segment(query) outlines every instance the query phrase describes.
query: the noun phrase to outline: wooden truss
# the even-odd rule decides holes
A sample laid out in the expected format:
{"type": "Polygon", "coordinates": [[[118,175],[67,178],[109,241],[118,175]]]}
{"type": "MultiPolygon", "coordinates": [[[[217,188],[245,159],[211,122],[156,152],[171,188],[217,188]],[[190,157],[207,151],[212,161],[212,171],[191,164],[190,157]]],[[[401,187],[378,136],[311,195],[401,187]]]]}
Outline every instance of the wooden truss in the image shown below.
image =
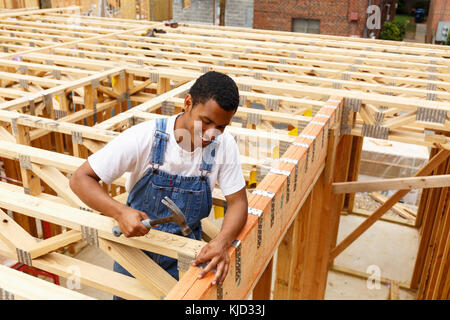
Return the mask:
{"type": "MultiPolygon", "coordinates": [[[[0,84],[0,154],[4,173],[0,188],[0,254],[67,278],[69,265],[79,267],[81,283],[127,299],[246,299],[252,292],[255,299],[269,299],[272,270],[276,269],[274,299],[322,299],[324,295],[328,269],[332,268],[334,258],[402,198],[406,191],[399,191],[389,199],[346,239],[336,246],[341,209],[352,210],[355,188],[381,188],[374,183],[364,185],[348,182],[356,179],[363,136],[394,140],[433,147],[437,154],[415,176],[440,175],[423,180],[391,181],[385,182],[401,189],[433,187],[444,195],[448,182],[449,168],[436,171],[447,161],[450,148],[449,123],[450,52],[446,47],[361,39],[194,25],[183,25],[173,28],[155,22],[93,17],[76,15],[77,7],[55,9],[0,12],[0,84]],[[239,144],[243,172],[248,184],[249,214],[247,223],[229,251],[231,262],[229,274],[223,286],[211,286],[212,274],[201,280],[196,277],[201,270],[189,264],[219,229],[210,222],[204,221],[204,242],[152,230],[142,238],[113,237],[111,230],[116,221],[91,210],[73,194],[68,185],[68,178],[87,158],[125,130],[140,122],[182,112],[184,96],[196,78],[211,69],[233,76],[240,89],[240,106],[228,130],[239,144]],[[62,254],[60,249],[82,240],[99,247],[126,268],[135,278],[130,278],[62,254]],[[177,282],[139,250],[144,249],[178,259],[181,279],[177,282]],[[43,223],[46,233],[40,241],[35,221],[43,223]],[[276,251],[278,264],[272,267],[272,257],[276,251]]],[[[424,292],[423,297],[441,298],[448,294],[450,276],[445,269],[449,256],[448,195],[437,204],[447,220],[434,229],[428,203],[423,205],[424,224],[417,224],[427,230],[426,242],[435,241],[439,244],[433,254],[427,255],[425,242],[419,254],[414,280],[410,286],[424,292]],[[426,269],[431,276],[430,281],[423,275],[426,269]]],[[[33,298],[33,292],[23,292],[22,277],[12,275],[6,279],[0,278],[0,286],[9,296],[33,298]]],[[[125,175],[110,185],[101,184],[117,201],[126,202],[125,175]]],[[[215,208],[226,208],[226,201],[219,189],[214,189],[213,198],[215,208]]],[[[62,291],[60,297],[85,298],[62,291]]],[[[44,291],[49,288],[35,284],[44,291]]]]}

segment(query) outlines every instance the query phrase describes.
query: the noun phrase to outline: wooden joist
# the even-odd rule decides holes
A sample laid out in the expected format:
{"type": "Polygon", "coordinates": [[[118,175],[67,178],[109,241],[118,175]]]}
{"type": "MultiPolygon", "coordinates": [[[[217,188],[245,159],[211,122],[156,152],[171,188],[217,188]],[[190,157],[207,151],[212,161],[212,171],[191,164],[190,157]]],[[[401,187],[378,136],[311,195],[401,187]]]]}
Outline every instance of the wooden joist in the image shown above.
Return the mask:
{"type": "Polygon", "coordinates": [[[433,188],[447,187],[450,186],[450,175],[436,175],[434,176],[388,179],[369,181],[361,181],[351,182],[333,183],[333,193],[343,193],[366,192],[385,190],[403,190],[433,188]]]}

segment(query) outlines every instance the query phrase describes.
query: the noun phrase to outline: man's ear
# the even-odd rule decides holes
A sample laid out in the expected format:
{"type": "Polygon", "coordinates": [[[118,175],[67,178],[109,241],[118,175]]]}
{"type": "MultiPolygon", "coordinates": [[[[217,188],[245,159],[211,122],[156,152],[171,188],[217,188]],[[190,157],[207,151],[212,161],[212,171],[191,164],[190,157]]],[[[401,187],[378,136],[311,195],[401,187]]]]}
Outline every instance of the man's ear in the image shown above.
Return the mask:
{"type": "Polygon", "coordinates": [[[189,94],[188,93],[185,97],[184,101],[184,105],[185,111],[186,113],[190,112],[191,108],[192,110],[193,104],[193,100],[191,95],[189,94]]]}

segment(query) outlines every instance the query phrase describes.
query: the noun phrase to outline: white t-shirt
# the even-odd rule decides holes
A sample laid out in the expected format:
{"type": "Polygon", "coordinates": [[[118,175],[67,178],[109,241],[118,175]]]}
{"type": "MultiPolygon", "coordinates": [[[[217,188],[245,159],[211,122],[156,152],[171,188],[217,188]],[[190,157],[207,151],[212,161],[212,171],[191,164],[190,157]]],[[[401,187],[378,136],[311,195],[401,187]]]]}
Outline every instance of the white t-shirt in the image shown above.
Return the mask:
{"type": "MultiPolygon", "coordinates": [[[[100,150],[90,156],[88,161],[93,170],[102,181],[108,184],[119,178],[126,172],[130,172],[125,187],[129,193],[135,184],[140,180],[151,166],[151,148],[154,140],[155,120],[150,120],[129,128],[111,141],[100,150]]],[[[216,139],[219,143],[214,160],[211,171],[208,175],[212,192],[217,180],[220,188],[225,196],[232,194],[242,189],[246,184],[243,176],[237,143],[231,135],[225,130],[223,134],[219,135],[216,139]]],[[[185,151],[176,141],[174,135],[174,126],[177,114],[168,118],[166,130],[170,137],[166,147],[163,165],[158,168],[168,173],[185,176],[199,176],[202,157],[202,148],[197,148],[192,152],[185,151]]]]}

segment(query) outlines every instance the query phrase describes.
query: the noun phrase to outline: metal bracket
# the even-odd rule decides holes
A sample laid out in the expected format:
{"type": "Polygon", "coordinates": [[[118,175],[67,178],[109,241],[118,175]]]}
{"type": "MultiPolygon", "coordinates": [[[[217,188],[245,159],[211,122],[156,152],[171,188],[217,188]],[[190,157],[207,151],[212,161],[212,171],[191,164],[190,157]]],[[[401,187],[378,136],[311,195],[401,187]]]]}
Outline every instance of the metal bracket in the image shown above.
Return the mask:
{"type": "MultiPolygon", "coordinates": [[[[282,162],[290,163],[295,164],[294,179],[294,185],[293,190],[296,191],[297,184],[298,170],[298,160],[291,159],[287,158],[280,158],[279,160],[282,162]]],[[[289,195],[289,192],[288,193],[289,195]]]]}
{"type": "Polygon", "coordinates": [[[99,246],[98,237],[98,232],[96,229],[85,226],[81,226],[82,240],[87,242],[90,245],[94,245],[98,247],[99,246]]]}
{"type": "Polygon", "coordinates": [[[252,90],[251,85],[243,84],[239,84],[239,90],[242,91],[250,91],[252,90]]]}
{"type": "Polygon", "coordinates": [[[71,133],[72,139],[72,143],[75,144],[82,144],[82,132],[72,131],[71,133]]]}
{"type": "Polygon", "coordinates": [[[262,225],[263,223],[262,210],[249,207],[248,208],[248,214],[256,215],[258,217],[258,221],[257,240],[257,248],[259,249],[260,246],[262,242],[262,225]]]}
{"type": "Polygon", "coordinates": [[[282,175],[289,176],[290,176],[290,172],[285,170],[281,170],[276,168],[271,168],[269,172],[269,173],[282,175]]]}
{"type": "Polygon", "coordinates": [[[14,294],[0,287],[0,300],[14,300],[14,294]]]}
{"type": "Polygon", "coordinates": [[[95,89],[99,87],[99,79],[93,79],[91,82],[91,86],[94,90],[95,89]]]}
{"type": "Polygon", "coordinates": [[[316,138],[316,136],[303,134],[299,134],[299,137],[310,139],[315,140],[316,138]]]}
{"type": "Polygon", "coordinates": [[[335,89],[342,89],[342,84],[338,82],[333,82],[332,88],[335,89]]]}
{"type": "Polygon", "coordinates": [[[42,97],[46,110],[46,111],[49,115],[51,113],[52,105],[52,96],[51,94],[47,94],[42,97]]]}
{"type": "Polygon", "coordinates": [[[27,74],[28,72],[28,67],[23,65],[20,65],[19,68],[19,72],[23,74],[27,74]]]}
{"type": "Polygon", "coordinates": [[[20,248],[16,248],[17,257],[19,262],[25,264],[29,266],[32,266],[32,262],[31,257],[29,252],[21,249],[20,248]]]}
{"type": "Polygon", "coordinates": [[[362,129],[362,133],[361,131],[362,136],[366,137],[370,137],[380,139],[388,139],[389,133],[389,129],[388,127],[376,126],[367,124],[363,124],[362,129]]]}
{"type": "Polygon", "coordinates": [[[57,120],[66,116],[67,116],[67,112],[65,110],[55,109],[54,110],[54,116],[55,120],[57,120]]]}
{"type": "Polygon", "coordinates": [[[354,112],[360,112],[362,103],[362,101],[361,99],[353,98],[345,98],[344,101],[344,108],[354,112]]]}
{"type": "Polygon", "coordinates": [[[240,240],[234,240],[232,244],[231,245],[236,248],[235,255],[235,264],[236,268],[235,273],[235,280],[239,285],[241,278],[241,254],[242,244],[240,240]]]}
{"type": "Polygon", "coordinates": [[[246,102],[247,100],[247,96],[240,95],[239,100],[239,106],[243,106],[246,102]]]}
{"type": "Polygon", "coordinates": [[[422,108],[419,107],[417,110],[416,117],[416,121],[420,121],[436,123],[445,124],[447,113],[445,110],[422,108]]]}
{"type": "Polygon", "coordinates": [[[267,108],[273,111],[275,111],[279,110],[280,102],[280,100],[278,99],[267,99],[266,104],[267,108]]]}
{"type": "Polygon", "coordinates": [[[56,78],[58,80],[62,79],[61,78],[61,71],[59,70],[53,70],[52,73],[54,78],[56,78]]]}
{"type": "Polygon", "coordinates": [[[29,85],[28,87],[28,80],[24,79],[20,79],[19,82],[21,88],[28,89],[29,85]]]}
{"type": "Polygon", "coordinates": [[[261,124],[261,120],[262,118],[261,114],[252,113],[248,113],[247,116],[247,123],[250,124],[257,125],[261,124]]]}
{"type": "Polygon", "coordinates": [[[158,82],[159,80],[159,74],[157,73],[151,73],[149,74],[149,78],[150,78],[152,82],[158,82]]]}
{"type": "Polygon", "coordinates": [[[12,118],[11,121],[11,129],[14,136],[16,136],[18,133],[18,131],[17,118],[12,118]]]}
{"type": "Polygon", "coordinates": [[[262,79],[262,75],[261,72],[255,72],[254,75],[253,75],[255,79],[260,80],[262,79]]]}
{"type": "Polygon", "coordinates": [[[217,300],[223,300],[223,286],[221,284],[217,284],[217,300]]]}
{"type": "Polygon", "coordinates": [[[174,114],[175,110],[175,106],[173,102],[165,101],[162,102],[161,110],[162,114],[169,115],[170,115],[174,114]]]}
{"type": "Polygon", "coordinates": [[[19,155],[19,161],[21,168],[28,170],[32,170],[32,167],[30,157],[27,155],[19,155]]]}
{"type": "Polygon", "coordinates": [[[190,267],[192,264],[192,262],[194,259],[195,258],[189,255],[186,255],[182,253],[178,253],[178,259],[177,257],[178,263],[178,271],[183,273],[187,271],[190,267]]]}
{"type": "Polygon", "coordinates": [[[260,195],[261,196],[268,197],[272,199],[271,206],[271,227],[273,226],[275,217],[275,193],[264,190],[259,190],[257,189],[253,191],[252,194],[260,195]]]}
{"type": "Polygon", "coordinates": [[[207,73],[209,70],[209,66],[202,66],[201,69],[202,74],[203,73],[207,73]]]}

